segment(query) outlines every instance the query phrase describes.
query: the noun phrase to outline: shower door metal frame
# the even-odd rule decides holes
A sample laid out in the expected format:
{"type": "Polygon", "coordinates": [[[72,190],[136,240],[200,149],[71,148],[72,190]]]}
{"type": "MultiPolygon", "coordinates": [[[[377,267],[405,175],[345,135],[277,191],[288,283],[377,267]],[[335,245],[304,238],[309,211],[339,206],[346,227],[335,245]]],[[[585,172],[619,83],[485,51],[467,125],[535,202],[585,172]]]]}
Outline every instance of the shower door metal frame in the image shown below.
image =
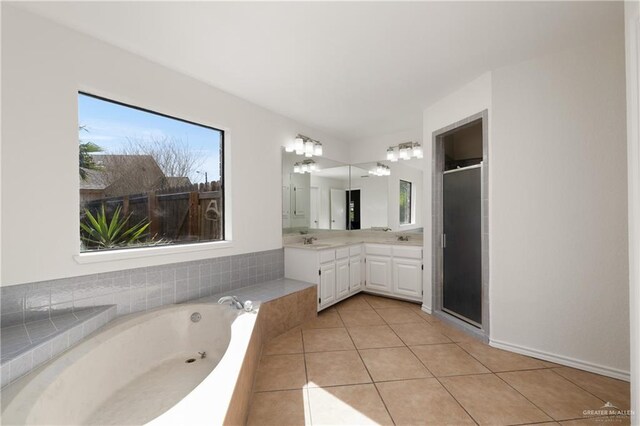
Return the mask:
{"type": "Polygon", "coordinates": [[[432,133],[432,231],[432,298],[433,302],[432,311],[433,315],[464,330],[476,335],[486,342],[489,337],[490,326],[489,303],[489,220],[488,187],[489,169],[488,146],[488,110],[484,110],[438,130],[432,133]],[[481,195],[481,261],[482,265],[481,280],[482,285],[481,310],[481,324],[473,324],[443,310],[444,254],[442,239],[444,226],[443,221],[443,175],[445,164],[444,138],[457,130],[478,124],[479,121],[482,125],[482,152],[481,195]]]}

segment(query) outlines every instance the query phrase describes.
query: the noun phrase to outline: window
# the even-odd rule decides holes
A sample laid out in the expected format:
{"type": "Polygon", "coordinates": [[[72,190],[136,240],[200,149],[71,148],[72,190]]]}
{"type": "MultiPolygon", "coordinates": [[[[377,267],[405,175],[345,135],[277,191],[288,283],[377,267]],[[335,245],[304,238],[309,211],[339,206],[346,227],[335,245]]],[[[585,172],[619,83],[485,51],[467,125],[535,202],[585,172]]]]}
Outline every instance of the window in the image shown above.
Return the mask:
{"type": "Polygon", "coordinates": [[[79,131],[79,184],[80,200],[79,218],[81,252],[217,241],[224,240],[224,166],[223,161],[224,131],[83,93],[78,94],[79,131]]]}
{"type": "Polygon", "coordinates": [[[412,223],[411,210],[412,212],[412,183],[404,180],[400,180],[400,208],[399,221],[400,225],[406,225],[412,223]]]}

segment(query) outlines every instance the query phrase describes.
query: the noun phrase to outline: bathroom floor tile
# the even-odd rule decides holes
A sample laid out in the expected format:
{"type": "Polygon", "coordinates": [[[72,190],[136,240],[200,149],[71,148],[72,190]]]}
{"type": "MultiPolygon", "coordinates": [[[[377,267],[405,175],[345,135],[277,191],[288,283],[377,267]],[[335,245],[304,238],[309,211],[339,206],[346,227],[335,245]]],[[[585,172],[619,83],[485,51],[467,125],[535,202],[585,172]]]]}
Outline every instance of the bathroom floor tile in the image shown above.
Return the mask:
{"type": "Polygon", "coordinates": [[[376,385],[396,425],[474,425],[475,423],[459,404],[436,379],[430,379],[412,380],[377,383],[376,385]]]}
{"type": "Polygon", "coordinates": [[[376,312],[383,318],[385,322],[389,324],[412,323],[424,323],[425,321],[416,314],[409,309],[404,307],[400,308],[392,308],[376,309],[376,312]]]}
{"type": "Polygon", "coordinates": [[[467,353],[455,344],[433,344],[435,345],[411,346],[410,348],[414,353],[425,365],[435,377],[445,376],[464,375],[486,373],[491,372],[467,353]]]}
{"type": "Polygon", "coordinates": [[[371,379],[357,351],[320,352],[305,354],[308,382],[308,387],[316,387],[366,383],[370,383],[371,379]]]}
{"type": "Polygon", "coordinates": [[[576,419],[582,417],[583,410],[597,410],[603,406],[604,402],[549,369],[539,370],[521,371],[505,373],[499,373],[498,376],[503,379],[527,398],[556,420],[576,419]]]}
{"type": "Polygon", "coordinates": [[[248,416],[247,425],[252,426],[275,425],[305,425],[305,408],[304,393],[307,390],[297,390],[266,392],[262,392],[254,393],[248,416]]]}
{"type": "Polygon", "coordinates": [[[627,382],[580,370],[567,367],[562,367],[551,370],[606,402],[610,402],[621,410],[626,410],[630,409],[630,384],[627,382]]]}
{"type": "Polygon", "coordinates": [[[443,343],[449,343],[453,342],[449,338],[442,334],[425,322],[420,323],[414,323],[392,324],[390,326],[393,330],[402,340],[407,345],[419,345],[443,343]]]}
{"type": "Polygon", "coordinates": [[[303,330],[303,342],[305,352],[318,352],[325,351],[348,350],[356,349],[345,328],[332,328],[330,329],[311,329],[303,330]]]}
{"type": "Polygon", "coordinates": [[[344,327],[344,325],[338,314],[336,310],[333,309],[329,310],[325,310],[319,313],[317,317],[309,321],[305,322],[302,326],[303,329],[326,328],[339,328],[344,327]]]}
{"type": "Polygon", "coordinates": [[[296,354],[294,355],[271,355],[262,357],[257,369],[255,383],[255,391],[287,390],[288,389],[301,389],[306,383],[306,378],[304,356],[296,354]]]}
{"type": "Polygon", "coordinates": [[[338,312],[342,320],[347,327],[367,326],[378,325],[384,325],[385,321],[372,309],[368,310],[354,310],[344,311],[338,312]]]}
{"type": "Polygon", "coordinates": [[[475,375],[440,378],[441,383],[477,422],[481,425],[502,425],[544,422],[553,420],[528,400],[494,374],[475,375]]]}
{"type": "Polygon", "coordinates": [[[347,329],[357,349],[378,348],[404,346],[403,342],[400,339],[388,325],[379,325],[377,326],[355,327],[347,329]]]}
{"type": "Polygon", "coordinates": [[[353,296],[335,305],[335,309],[339,312],[347,311],[364,310],[371,310],[372,308],[367,302],[363,296],[357,295],[358,296],[353,296]]]}
{"type": "Polygon", "coordinates": [[[294,329],[274,338],[265,345],[263,354],[268,355],[303,353],[302,334],[301,330],[297,329],[294,329]]]}
{"type": "Polygon", "coordinates": [[[391,308],[395,308],[408,307],[409,303],[394,299],[375,296],[367,295],[363,297],[365,297],[367,302],[375,309],[391,308]]]}
{"type": "Polygon", "coordinates": [[[431,321],[431,326],[435,328],[437,331],[451,339],[454,342],[478,342],[479,340],[471,335],[453,327],[449,325],[443,323],[438,320],[434,320],[436,321],[431,321]]]}
{"type": "Polygon", "coordinates": [[[470,354],[493,372],[500,372],[546,368],[544,363],[533,358],[495,348],[480,342],[462,342],[458,345],[470,354]]]}
{"type": "Polygon", "coordinates": [[[371,349],[360,350],[359,352],[362,359],[374,382],[395,380],[414,379],[432,377],[432,375],[407,347],[397,347],[395,348],[371,349]]]}
{"type": "Polygon", "coordinates": [[[308,389],[311,418],[313,425],[392,425],[393,423],[375,387],[371,384],[319,388],[312,388],[308,389]]]}

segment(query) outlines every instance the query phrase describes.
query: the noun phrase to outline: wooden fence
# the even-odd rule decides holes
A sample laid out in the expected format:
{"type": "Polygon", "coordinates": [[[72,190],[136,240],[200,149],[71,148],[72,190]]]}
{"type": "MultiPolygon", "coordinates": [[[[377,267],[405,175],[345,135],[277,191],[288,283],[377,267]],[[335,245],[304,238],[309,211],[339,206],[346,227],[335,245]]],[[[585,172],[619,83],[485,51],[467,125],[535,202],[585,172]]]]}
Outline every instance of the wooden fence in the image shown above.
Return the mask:
{"type": "Polygon", "coordinates": [[[150,222],[149,229],[149,234],[157,239],[162,238],[172,241],[200,241],[219,240],[223,239],[223,215],[224,209],[222,191],[218,182],[213,182],[205,184],[197,184],[148,192],[148,193],[107,198],[86,202],[84,207],[93,212],[100,209],[103,204],[109,218],[119,205],[125,217],[132,214],[128,222],[132,225],[146,219],[150,222]]]}

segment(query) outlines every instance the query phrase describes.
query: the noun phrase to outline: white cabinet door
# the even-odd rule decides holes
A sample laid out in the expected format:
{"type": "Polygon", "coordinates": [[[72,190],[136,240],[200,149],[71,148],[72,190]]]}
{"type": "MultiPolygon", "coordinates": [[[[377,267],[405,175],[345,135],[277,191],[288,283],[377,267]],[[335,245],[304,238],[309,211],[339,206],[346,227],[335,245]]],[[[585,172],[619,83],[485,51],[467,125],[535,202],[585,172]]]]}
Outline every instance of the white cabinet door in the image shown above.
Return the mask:
{"type": "Polygon", "coordinates": [[[362,261],[361,256],[352,256],[350,259],[350,293],[354,293],[360,291],[362,286],[362,261]]]}
{"type": "Polygon", "coordinates": [[[391,257],[375,256],[367,256],[366,261],[366,281],[365,286],[373,290],[387,292],[391,292],[392,288],[391,283],[391,257]]]}
{"type": "Polygon", "coordinates": [[[323,307],[334,302],[336,298],[336,265],[334,261],[320,266],[320,299],[319,306],[323,307]]]}
{"type": "Polygon", "coordinates": [[[349,270],[349,260],[350,259],[347,258],[336,261],[336,286],[337,298],[338,300],[348,296],[349,294],[349,281],[350,277],[349,270]]]}
{"type": "Polygon", "coordinates": [[[415,259],[393,258],[393,289],[395,294],[419,298],[422,296],[422,261],[415,259]]]}

